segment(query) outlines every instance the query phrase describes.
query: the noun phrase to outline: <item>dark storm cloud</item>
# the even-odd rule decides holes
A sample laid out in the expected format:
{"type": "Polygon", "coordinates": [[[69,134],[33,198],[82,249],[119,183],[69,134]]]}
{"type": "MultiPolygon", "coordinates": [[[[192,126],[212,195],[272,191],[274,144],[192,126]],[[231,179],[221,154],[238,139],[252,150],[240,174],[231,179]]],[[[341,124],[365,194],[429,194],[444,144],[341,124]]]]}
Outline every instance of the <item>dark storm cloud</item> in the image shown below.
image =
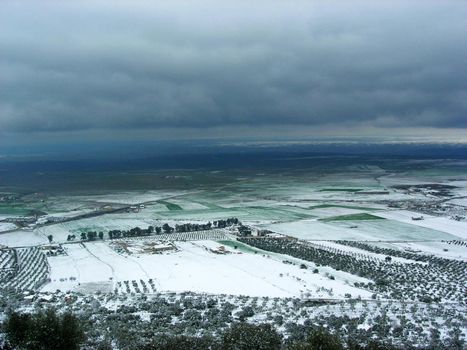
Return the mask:
{"type": "Polygon", "coordinates": [[[115,129],[136,128],[202,128],[210,126],[318,125],[394,127],[467,127],[467,40],[467,4],[463,1],[359,1],[351,2],[335,1],[248,2],[226,1],[187,2],[171,1],[156,5],[151,2],[65,2],[1,1],[0,6],[0,131],[61,131],[103,128],[115,129]]]}

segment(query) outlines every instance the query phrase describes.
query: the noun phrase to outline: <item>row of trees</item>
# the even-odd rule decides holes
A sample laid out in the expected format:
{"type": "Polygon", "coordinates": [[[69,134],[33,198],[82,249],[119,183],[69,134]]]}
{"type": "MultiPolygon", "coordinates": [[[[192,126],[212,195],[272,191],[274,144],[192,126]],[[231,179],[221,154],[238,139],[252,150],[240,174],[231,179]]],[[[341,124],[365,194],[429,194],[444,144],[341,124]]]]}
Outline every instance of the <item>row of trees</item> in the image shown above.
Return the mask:
{"type": "Polygon", "coordinates": [[[209,222],[206,224],[189,223],[181,224],[176,224],[175,227],[175,232],[187,232],[202,231],[209,230],[212,228],[212,224],[213,223],[209,222]]]}
{"type": "Polygon", "coordinates": [[[229,227],[235,225],[241,225],[241,223],[238,218],[234,218],[229,218],[225,220],[221,220],[213,221],[213,226],[217,228],[222,228],[229,227]]]}
{"type": "Polygon", "coordinates": [[[205,224],[193,223],[176,224],[174,228],[167,223],[163,223],[162,227],[158,226],[150,226],[146,229],[142,229],[138,227],[133,228],[129,230],[110,230],[108,233],[110,239],[123,238],[129,237],[148,236],[154,234],[158,235],[161,234],[170,234],[175,232],[179,233],[211,230],[213,228],[223,228],[235,225],[241,224],[237,218],[228,218],[230,219],[214,221],[213,223],[209,222],[205,224]]]}
{"type": "Polygon", "coordinates": [[[158,234],[162,233],[161,232],[161,228],[159,227],[150,226],[146,229],[141,229],[140,227],[136,227],[129,230],[110,230],[108,233],[109,239],[111,239],[131,237],[148,236],[154,233],[155,232],[158,234]]]}
{"type": "Polygon", "coordinates": [[[104,237],[104,233],[102,232],[91,231],[87,232],[82,232],[81,235],[81,240],[85,240],[92,241],[96,240],[98,238],[102,240],[104,237]]]}
{"type": "MultiPolygon", "coordinates": [[[[225,228],[234,225],[242,225],[238,218],[227,218],[229,219],[213,221],[213,223],[209,222],[205,224],[192,223],[176,224],[174,228],[165,222],[162,227],[149,225],[147,229],[136,227],[129,230],[109,230],[108,235],[109,239],[124,238],[131,237],[148,236],[154,234],[158,235],[161,234],[170,234],[175,232],[179,233],[211,230],[213,228],[225,228]]],[[[82,232],[80,236],[81,240],[86,240],[91,241],[104,238],[104,232],[89,231],[87,232],[82,232]]],[[[77,237],[74,235],[67,235],[67,241],[74,241],[77,237]]],[[[47,237],[50,243],[54,240],[52,235],[48,235],[47,237]]]]}

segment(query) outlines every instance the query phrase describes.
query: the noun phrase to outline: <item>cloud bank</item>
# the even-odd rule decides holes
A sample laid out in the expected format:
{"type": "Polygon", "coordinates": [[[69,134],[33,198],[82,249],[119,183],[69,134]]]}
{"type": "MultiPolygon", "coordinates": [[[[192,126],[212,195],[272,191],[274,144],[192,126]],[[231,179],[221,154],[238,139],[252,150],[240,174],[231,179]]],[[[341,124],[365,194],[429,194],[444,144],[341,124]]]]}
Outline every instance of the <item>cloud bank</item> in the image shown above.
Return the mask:
{"type": "Polygon", "coordinates": [[[58,132],[109,129],[115,130],[172,128],[177,129],[281,127],[327,127],[467,128],[467,3],[463,1],[287,1],[176,1],[130,1],[111,2],[95,1],[64,2],[54,1],[0,1],[0,130],[4,132],[58,132]]]}

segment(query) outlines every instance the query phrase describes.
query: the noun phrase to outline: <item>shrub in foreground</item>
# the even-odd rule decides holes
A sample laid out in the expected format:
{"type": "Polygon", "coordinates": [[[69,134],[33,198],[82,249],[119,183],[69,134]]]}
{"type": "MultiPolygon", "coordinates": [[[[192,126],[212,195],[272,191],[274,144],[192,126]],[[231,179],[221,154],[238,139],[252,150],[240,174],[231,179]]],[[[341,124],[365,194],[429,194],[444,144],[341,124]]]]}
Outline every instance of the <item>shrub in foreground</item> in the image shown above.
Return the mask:
{"type": "Polygon", "coordinates": [[[59,315],[53,310],[49,310],[39,312],[35,314],[21,314],[13,312],[8,318],[4,325],[4,330],[7,342],[15,349],[40,350],[78,350],[81,344],[85,339],[84,332],[81,323],[75,316],[70,313],[59,315]]]}

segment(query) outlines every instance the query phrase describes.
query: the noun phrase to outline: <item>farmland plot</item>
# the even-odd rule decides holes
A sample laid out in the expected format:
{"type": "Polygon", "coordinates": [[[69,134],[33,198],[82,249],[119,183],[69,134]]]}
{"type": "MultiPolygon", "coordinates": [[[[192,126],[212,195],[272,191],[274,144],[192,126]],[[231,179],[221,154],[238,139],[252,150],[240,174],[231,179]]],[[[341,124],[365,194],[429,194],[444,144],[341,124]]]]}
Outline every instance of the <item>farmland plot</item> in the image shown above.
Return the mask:
{"type": "Polygon", "coordinates": [[[242,218],[238,215],[242,213],[233,209],[225,209],[221,208],[219,209],[204,209],[182,210],[176,210],[154,213],[154,217],[158,219],[163,221],[172,220],[205,221],[212,221],[220,219],[224,219],[230,217],[237,217],[242,218]]]}
{"type": "MultiPolygon", "coordinates": [[[[342,245],[337,242],[333,241],[321,241],[318,243],[309,243],[319,249],[321,249],[336,253],[352,255],[361,259],[377,259],[381,261],[385,261],[388,255],[371,252],[370,251],[351,246],[342,245]]],[[[398,257],[392,257],[391,261],[395,262],[404,263],[420,263],[419,261],[398,257]]],[[[388,245],[394,245],[387,243],[381,243],[388,245]]],[[[379,246],[379,243],[374,244],[379,246]]]]}
{"type": "Polygon", "coordinates": [[[390,241],[413,240],[452,240],[458,237],[447,233],[406,223],[389,220],[345,220],[331,221],[303,220],[287,223],[282,223],[264,226],[266,228],[276,232],[292,236],[300,239],[309,240],[373,240],[390,241]]]}
{"type": "Polygon", "coordinates": [[[11,288],[19,290],[38,290],[46,281],[48,277],[49,268],[45,254],[39,248],[24,248],[20,249],[16,249],[16,262],[12,264],[10,257],[9,262],[10,266],[14,266],[15,270],[14,275],[2,282],[2,287],[11,288]]]}
{"type": "MultiPolygon", "coordinates": [[[[145,267],[152,261],[157,261],[152,280],[145,280],[146,288],[155,289],[159,291],[173,291],[177,292],[194,291],[204,293],[283,297],[304,295],[320,297],[343,297],[345,293],[350,293],[356,296],[361,295],[368,297],[369,293],[349,285],[342,280],[331,280],[326,276],[315,274],[307,270],[302,270],[296,265],[286,264],[277,260],[259,255],[245,254],[238,254],[218,255],[211,252],[204,244],[184,243],[178,253],[159,256],[140,256],[139,260],[145,267]]],[[[117,292],[142,292],[144,288],[140,281],[130,280],[117,292]]]]}
{"type": "Polygon", "coordinates": [[[273,222],[280,221],[285,221],[298,220],[313,217],[308,211],[299,208],[287,207],[246,207],[242,209],[248,214],[239,217],[242,219],[248,221],[257,221],[257,220],[273,222]]]}
{"type": "Polygon", "coordinates": [[[0,249],[0,282],[2,285],[12,278],[16,272],[17,268],[16,257],[14,249],[0,249]]]}
{"type": "Polygon", "coordinates": [[[110,230],[128,230],[135,227],[146,228],[154,223],[154,219],[140,215],[137,216],[133,214],[126,214],[111,214],[100,217],[84,219],[77,221],[68,222],[63,224],[64,228],[68,229],[70,233],[79,234],[82,232],[93,231],[100,231],[107,232],[110,230]]]}
{"type": "Polygon", "coordinates": [[[16,225],[12,223],[4,222],[0,222],[0,232],[16,229],[16,225]]]}
{"type": "Polygon", "coordinates": [[[57,223],[57,224],[45,226],[36,229],[33,231],[39,234],[40,234],[45,238],[50,235],[52,235],[55,242],[65,242],[67,239],[68,235],[72,234],[72,233],[67,227],[67,223],[57,223]]]}
{"type": "Polygon", "coordinates": [[[393,299],[431,302],[436,301],[444,301],[465,303],[465,282],[467,278],[466,262],[462,261],[440,258],[427,255],[421,255],[392,249],[376,248],[370,243],[347,240],[337,242],[343,245],[353,247],[373,253],[388,255],[388,259],[383,261],[370,255],[344,249],[339,249],[290,238],[243,238],[239,240],[254,247],[281,254],[286,254],[322,265],[328,266],[367,278],[373,281],[362,286],[367,289],[373,290],[381,296],[393,299]],[[401,263],[392,257],[414,260],[414,263],[401,263]]]}
{"type": "Polygon", "coordinates": [[[85,292],[104,291],[108,292],[112,290],[111,280],[112,276],[112,270],[109,266],[104,264],[95,256],[90,253],[86,248],[84,244],[69,244],[63,246],[67,254],[62,256],[50,257],[48,259],[50,266],[50,283],[44,286],[43,291],[68,290],[79,290],[85,292]]]}
{"type": "Polygon", "coordinates": [[[357,239],[361,238],[361,235],[353,229],[349,227],[339,227],[332,224],[313,219],[311,220],[302,220],[293,222],[281,223],[263,226],[264,228],[287,235],[306,240],[323,240],[346,239],[357,239]]]}
{"type": "Polygon", "coordinates": [[[363,211],[357,208],[355,209],[348,207],[349,208],[343,207],[322,207],[316,206],[315,208],[311,207],[310,209],[311,209],[312,214],[320,218],[325,218],[343,215],[356,214],[360,213],[363,211]]]}
{"type": "Polygon", "coordinates": [[[0,234],[0,245],[4,245],[10,247],[14,247],[35,246],[47,243],[48,241],[46,237],[42,233],[35,231],[18,230],[12,232],[0,234]]]}
{"type": "Polygon", "coordinates": [[[378,213],[380,216],[399,222],[416,226],[423,227],[428,229],[440,231],[451,236],[448,238],[442,237],[439,239],[467,239],[467,221],[457,221],[444,217],[437,217],[425,215],[423,220],[412,220],[412,217],[419,217],[420,214],[404,210],[398,210],[396,211],[387,211],[378,213]]]}
{"type": "Polygon", "coordinates": [[[186,192],[180,191],[130,191],[122,192],[107,193],[98,195],[74,196],[75,200],[92,203],[103,203],[108,204],[112,203],[117,204],[129,204],[129,205],[152,201],[155,201],[170,197],[181,195],[186,192]]]}
{"type": "MultiPolygon", "coordinates": [[[[395,240],[450,240],[458,238],[448,233],[425,227],[422,227],[411,224],[399,222],[391,220],[372,220],[370,221],[358,222],[356,230],[364,236],[369,237],[365,239],[376,240],[384,240],[388,241],[395,240]]],[[[342,227],[346,227],[349,225],[342,222],[335,222],[334,225],[342,227]]]]}
{"type": "Polygon", "coordinates": [[[370,293],[353,286],[354,281],[363,282],[367,280],[354,276],[347,280],[347,274],[334,271],[337,278],[331,279],[324,272],[333,269],[328,269],[318,273],[313,273],[314,265],[307,262],[305,268],[300,268],[299,261],[293,258],[286,263],[288,256],[239,253],[230,248],[228,252],[219,254],[216,249],[221,245],[212,241],[176,242],[177,250],[160,254],[120,254],[114,251],[105,242],[67,245],[68,256],[48,258],[51,265],[51,283],[43,289],[51,291],[58,289],[85,290],[88,285],[93,292],[97,286],[101,286],[101,291],[110,289],[122,293],[150,293],[166,291],[182,292],[193,291],[203,293],[285,297],[305,295],[319,297],[342,297],[348,293],[355,296],[369,297],[370,293]]]}

